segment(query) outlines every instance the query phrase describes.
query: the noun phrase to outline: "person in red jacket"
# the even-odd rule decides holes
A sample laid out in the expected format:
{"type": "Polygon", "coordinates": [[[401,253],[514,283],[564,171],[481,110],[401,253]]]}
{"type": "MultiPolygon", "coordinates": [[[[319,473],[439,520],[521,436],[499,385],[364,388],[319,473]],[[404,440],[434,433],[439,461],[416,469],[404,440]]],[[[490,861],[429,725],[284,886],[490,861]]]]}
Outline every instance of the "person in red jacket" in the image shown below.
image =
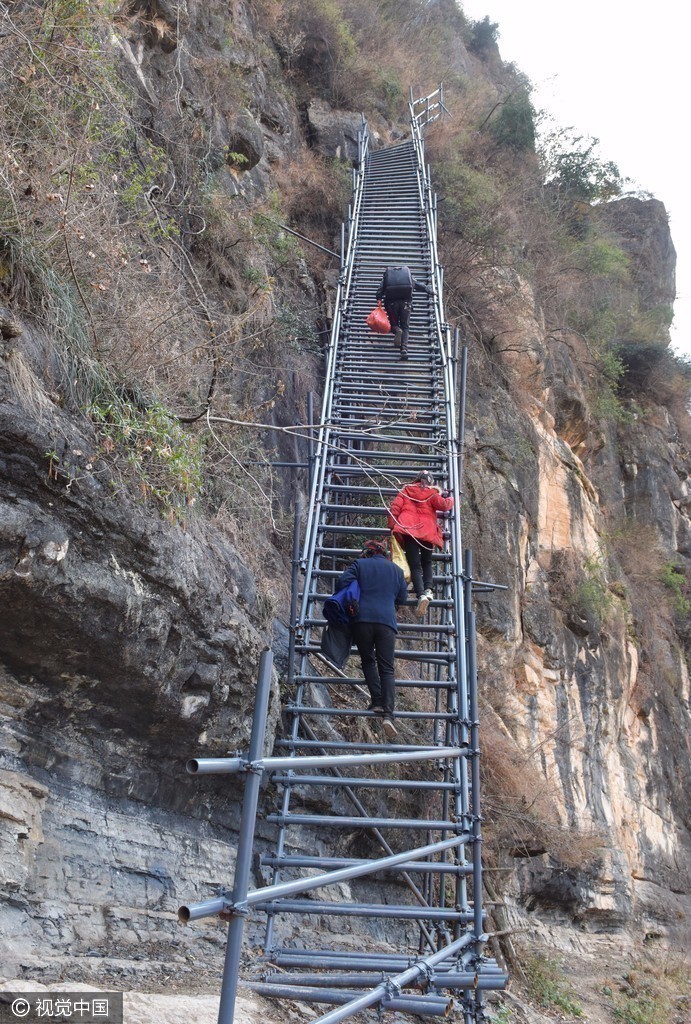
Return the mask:
{"type": "Polygon", "coordinates": [[[404,549],[409,564],[412,582],[418,599],[416,613],[420,616],[424,615],[433,597],[433,582],[432,559],[433,549],[443,547],[443,541],[437,513],[448,511],[453,508],[454,500],[433,483],[433,479],[429,471],[422,471],[415,482],[404,487],[395,498],[389,510],[389,528],[404,549]]]}

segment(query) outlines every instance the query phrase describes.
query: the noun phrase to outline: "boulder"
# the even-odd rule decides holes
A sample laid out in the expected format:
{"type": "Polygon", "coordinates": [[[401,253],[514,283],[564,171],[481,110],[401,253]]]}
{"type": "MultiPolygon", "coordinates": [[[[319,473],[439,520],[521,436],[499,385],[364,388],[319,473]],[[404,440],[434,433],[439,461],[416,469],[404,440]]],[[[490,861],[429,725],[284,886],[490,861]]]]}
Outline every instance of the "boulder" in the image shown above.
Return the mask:
{"type": "Polygon", "coordinates": [[[351,111],[336,110],[323,100],[313,98],[307,107],[308,136],[313,147],[325,157],[345,160],[356,161],[358,156],[358,132],[362,124],[362,115],[351,111]]]}

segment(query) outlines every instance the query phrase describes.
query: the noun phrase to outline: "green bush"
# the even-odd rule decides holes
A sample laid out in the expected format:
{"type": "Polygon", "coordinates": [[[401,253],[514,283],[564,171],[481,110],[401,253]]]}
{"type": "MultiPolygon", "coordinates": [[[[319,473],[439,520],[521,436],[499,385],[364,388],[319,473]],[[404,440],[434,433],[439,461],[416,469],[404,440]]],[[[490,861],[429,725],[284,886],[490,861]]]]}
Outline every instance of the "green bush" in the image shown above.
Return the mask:
{"type": "Polygon", "coordinates": [[[575,1000],[575,994],[563,974],[555,964],[541,957],[534,956],[528,958],[523,966],[531,995],[544,1008],[560,1010],[572,1017],[583,1017],[583,1011],[575,1000]]]}
{"type": "Polygon", "coordinates": [[[489,130],[495,141],[518,152],[526,151],[533,152],[535,148],[535,111],[527,91],[520,90],[512,93],[509,97],[501,106],[496,114],[489,122],[489,130]]]}
{"type": "Polygon", "coordinates": [[[681,416],[688,416],[687,410],[691,401],[691,358],[674,352],[655,343],[631,344],[627,343],[620,348],[620,354],[625,370],[622,385],[629,394],[641,394],[673,410],[678,409],[681,416]]]}
{"type": "Polygon", "coordinates": [[[575,245],[573,252],[576,266],[591,277],[608,277],[621,281],[629,281],[629,258],[621,248],[602,238],[593,237],[575,245]]]}
{"type": "Polygon", "coordinates": [[[691,613],[691,601],[689,597],[689,587],[684,569],[679,567],[672,562],[666,562],[663,567],[660,574],[661,582],[671,591],[673,603],[673,612],[681,619],[688,618],[691,613]]]}
{"type": "Polygon", "coordinates": [[[483,55],[496,50],[499,33],[499,27],[498,23],[491,22],[487,14],[483,19],[472,24],[468,47],[474,54],[483,55]]]}
{"type": "Polygon", "coordinates": [[[95,401],[87,408],[87,413],[95,425],[101,443],[101,455],[117,468],[123,463],[137,484],[143,499],[153,500],[172,522],[183,522],[201,493],[203,449],[198,439],[187,433],[177,419],[170,414],[157,399],[146,403],[123,390],[118,396],[109,395],[95,401]]]}
{"type": "Polygon", "coordinates": [[[633,417],[633,410],[623,403],[621,397],[621,384],[625,371],[625,364],[621,356],[621,348],[608,346],[601,349],[595,353],[595,359],[599,374],[593,386],[594,392],[592,402],[593,411],[598,418],[621,424],[630,423],[633,417]]]}
{"type": "Polygon", "coordinates": [[[559,194],[573,200],[581,199],[589,203],[608,200],[620,196],[626,182],[615,163],[603,160],[598,152],[599,139],[576,134],[573,128],[559,128],[543,135],[539,150],[546,182],[551,183],[559,194]]]}
{"type": "Polygon", "coordinates": [[[456,232],[467,241],[480,245],[489,243],[495,238],[497,231],[494,221],[502,199],[498,181],[489,173],[475,169],[463,162],[461,156],[455,159],[437,162],[436,171],[438,186],[444,197],[443,215],[445,227],[456,232]]]}
{"type": "Polygon", "coordinates": [[[608,589],[603,561],[595,556],[585,560],[583,564],[583,577],[573,595],[573,605],[587,617],[600,623],[605,619],[612,604],[612,597],[608,589]]]}

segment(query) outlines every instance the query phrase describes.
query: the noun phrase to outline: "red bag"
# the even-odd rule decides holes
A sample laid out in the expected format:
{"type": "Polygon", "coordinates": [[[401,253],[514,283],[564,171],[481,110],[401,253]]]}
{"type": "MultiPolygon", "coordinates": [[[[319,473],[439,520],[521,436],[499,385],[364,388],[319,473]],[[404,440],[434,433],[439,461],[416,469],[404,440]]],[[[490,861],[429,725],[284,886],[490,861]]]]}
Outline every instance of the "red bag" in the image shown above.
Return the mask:
{"type": "Polygon", "coordinates": [[[379,301],[376,308],[367,317],[366,322],[369,327],[374,333],[383,334],[387,334],[391,332],[391,327],[389,319],[381,301],[379,301]]]}

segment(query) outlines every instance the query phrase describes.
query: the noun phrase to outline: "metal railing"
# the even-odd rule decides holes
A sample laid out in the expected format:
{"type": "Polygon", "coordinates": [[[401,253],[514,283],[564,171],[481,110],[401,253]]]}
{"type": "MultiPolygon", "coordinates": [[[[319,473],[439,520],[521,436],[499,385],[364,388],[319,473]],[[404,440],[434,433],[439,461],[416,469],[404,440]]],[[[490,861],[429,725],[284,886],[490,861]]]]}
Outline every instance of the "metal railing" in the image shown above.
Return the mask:
{"type": "Polygon", "coordinates": [[[263,963],[270,965],[249,986],[264,995],[333,1005],[314,1024],[334,1024],[370,1006],[440,1017],[460,1003],[464,1024],[484,1021],[484,992],[507,984],[504,969],[484,953],[477,689],[471,557],[463,554],[459,510],[462,481],[461,440],[467,359],[443,312],[443,271],[437,256],[437,208],[424,158],[423,130],[444,113],[442,86],[430,96],[410,103],[412,142],[371,153],[366,123],[360,129],[352,199],[341,241],[341,264],[318,432],[311,450],[311,488],[302,543],[299,507],[295,514],[286,729],[268,758],[263,752],[271,669],[271,652],[262,655],[250,747],[246,756],[192,760],[190,772],[245,775],[246,785],[233,891],[179,909],[183,922],[217,914],[230,921],[218,1024],[232,1024],[244,923],[250,911],[266,913],[263,963]],[[377,735],[377,716],[356,706],[363,680],[346,664],[341,672],[323,659],[318,638],[326,622],[318,609],[344,567],[358,555],[362,537],[388,535],[384,512],[401,485],[416,477],[421,468],[429,468],[456,497],[456,508],[444,517],[445,546],[434,554],[436,594],[423,620],[408,612],[399,617],[396,721],[401,735],[395,744],[377,735]],[[385,266],[407,264],[433,295],[412,309],[408,360],[403,364],[390,336],[372,336],[363,323],[385,266]],[[271,884],[249,890],[251,853],[260,777],[268,773],[281,791],[276,812],[265,817],[277,829],[274,849],[260,858],[271,874],[271,884]],[[383,855],[356,858],[338,837],[361,829],[383,855]],[[314,934],[320,948],[295,943],[294,934],[314,934]],[[400,946],[397,952],[381,948],[384,925],[389,943],[400,946]],[[309,928],[314,916],[339,925],[309,928]],[[333,807],[327,811],[323,794],[330,792],[333,807]],[[373,875],[380,876],[379,891],[372,889],[373,875]],[[410,798],[424,799],[424,813],[410,798]]]}

